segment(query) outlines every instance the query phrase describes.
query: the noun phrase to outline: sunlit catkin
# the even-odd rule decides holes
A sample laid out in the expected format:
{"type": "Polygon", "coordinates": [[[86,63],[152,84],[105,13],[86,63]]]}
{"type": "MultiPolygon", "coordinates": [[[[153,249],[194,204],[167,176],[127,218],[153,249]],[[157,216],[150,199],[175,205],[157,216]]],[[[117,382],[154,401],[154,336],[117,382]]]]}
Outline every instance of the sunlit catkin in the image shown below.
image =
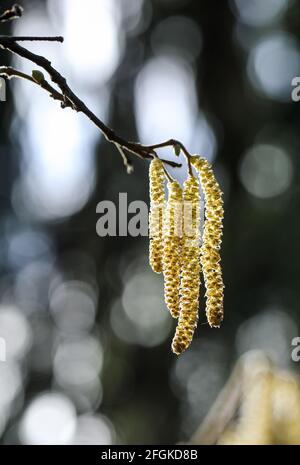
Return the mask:
{"type": "Polygon", "coordinates": [[[192,158],[192,162],[199,174],[202,187],[205,199],[205,219],[203,235],[203,240],[201,248],[201,262],[206,288],[206,311],[208,322],[211,327],[219,327],[223,319],[223,291],[224,287],[220,262],[220,255],[219,250],[221,245],[222,235],[222,222],[224,214],[222,196],[222,192],[212,170],[211,165],[203,158],[197,156],[192,158]]]}
{"type": "Polygon", "coordinates": [[[150,203],[149,226],[149,237],[150,241],[149,250],[149,260],[152,270],[157,273],[162,273],[162,267],[163,243],[162,237],[163,219],[165,204],[165,193],[164,186],[165,176],[162,161],[156,158],[151,161],[149,170],[150,190],[150,203]]]}
{"type": "Polygon", "coordinates": [[[181,249],[182,239],[182,190],[178,182],[168,182],[168,200],[165,212],[163,227],[163,261],[164,283],[164,294],[166,304],[171,314],[175,318],[177,318],[179,314],[179,300],[180,278],[181,249]]]}
{"type": "Polygon", "coordinates": [[[277,372],[274,378],[272,398],[273,404],[273,422],[277,444],[294,445],[300,444],[300,392],[299,379],[295,376],[289,373],[281,372],[277,372]]]}
{"type": "Polygon", "coordinates": [[[183,195],[183,213],[184,211],[182,250],[181,261],[181,273],[180,302],[179,307],[180,311],[178,323],[172,345],[172,351],[178,355],[188,348],[192,340],[194,332],[197,326],[198,318],[199,295],[200,277],[200,235],[199,231],[200,211],[199,180],[193,176],[189,176],[184,184],[183,195]]]}
{"type": "Polygon", "coordinates": [[[254,374],[252,378],[245,383],[242,404],[240,408],[240,418],[237,427],[239,434],[241,444],[247,444],[264,445],[272,444],[273,440],[272,421],[272,397],[273,375],[271,370],[265,370],[260,373],[254,374]]]}

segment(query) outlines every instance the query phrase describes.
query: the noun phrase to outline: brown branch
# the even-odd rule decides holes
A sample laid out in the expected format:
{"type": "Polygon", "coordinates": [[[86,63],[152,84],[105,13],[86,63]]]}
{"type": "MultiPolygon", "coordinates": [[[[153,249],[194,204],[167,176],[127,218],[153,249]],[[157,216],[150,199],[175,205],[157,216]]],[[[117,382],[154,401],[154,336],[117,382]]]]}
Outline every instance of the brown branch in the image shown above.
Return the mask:
{"type": "Polygon", "coordinates": [[[130,174],[132,173],[134,169],[132,164],[128,157],[124,151],[124,150],[119,144],[115,144],[119,152],[120,153],[123,160],[124,165],[126,168],[128,174],[130,174]]]}
{"type": "Polygon", "coordinates": [[[6,78],[7,79],[15,78],[19,78],[27,80],[33,82],[35,82],[33,78],[30,76],[11,67],[1,66],[0,69],[0,74],[1,76],[6,78]]]}
{"type": "Polygon", "coordinates": [[[6,36],[0,35],[0,39],[1,38],[11,39],[9,40],[13,42],[26,41],[43,41],[58,42],[62,43],[64,42],[64,38],[61,36],[48,36],[43,37],[39,36],[6,36]]]}
{"type": "MultiPolygon", "coordinates": [[[[60,93],[48,83],[40,71],[34,71],[31,77],[12,68],[4,67],[0,67],[0,75],[9,78],[16,77],[28,80],[36,84],[48,92],[52,98],[61,102],[62,107],[69,107],[76,111],[84,114],[100,129],[106,140],[114,144],[121,155],[125,166],[129,173],[133,171],[133,167],[131,162],[128,157],[126,152],[133,154],[143,159],[151,159],[157,156],[156,149],[169,146],[174,148],[175,153],[179,154],[181,149],[186,156],[191,156],[183,145],[178,141],[171,139],[162,143],[148,146],[126,140],[117,134],[100,120],[71,89],[67,83],[66,79],[54,68],[49,60],[42,56],[32,52],[17,43],[19,40],[50,40],[63,42],[63,38],[59,37],[27,37],[18,37],[0,36],[0,47],[20,57],[30,61],[41,68],[48,73],[52,82],[60,89],[60,93]]],[[[173,161],[162,159],[163,163],[172,167],[181,167],[181,164],[173,161]]]]}
{"type": "Polygon", "coordinates": [[[36,71],[33,71],[33,77],[27,74],[10,67],[1,66],[0,69],[0,76],[7,78],[5,79],[19,78],[27,80],[33,83],[38,85],[49,93],[50,97],[61,102],[65,107],[65,101],[64,96],[55,89],[46,81],[44,77],[38,80],[34,78],[36,71]]]}

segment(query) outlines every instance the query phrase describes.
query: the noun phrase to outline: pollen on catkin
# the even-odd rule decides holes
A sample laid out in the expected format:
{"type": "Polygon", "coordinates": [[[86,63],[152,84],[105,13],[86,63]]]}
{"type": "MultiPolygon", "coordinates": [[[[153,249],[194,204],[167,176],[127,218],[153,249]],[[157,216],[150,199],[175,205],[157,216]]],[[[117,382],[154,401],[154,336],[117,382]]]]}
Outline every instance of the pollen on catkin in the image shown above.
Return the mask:
{"type": "Polygon", "coordinates": [[[163,226],[163,220],[165,204],[165,175],[162,162],[156,158],[151,161],[149,170],[150,192],[150,203],[149,226],[149,260],[152,270],[157,273],[161,273],[163,268],[162,264],[163,246],[162,232],[163,226]]]}
{"type": "Polygon", "coordinates": [[[164,290],[165,302],[172,316],[176,319],[179,315],[179,300],[180,278],[181,249],[182,239],[182,189],[177,181],[168,182],[168,199],[164,217],[163,230],[163,262],[164,284],[164,290]]]}
{"type": "Polygon", "coordinates": [[[200,282],[200,234],[199,230],[200,214],[200,206],[199,183],[198,179],[190,175],[184,184],[183,195],[183,223],[183,232],[181,262],[181,276],[180,295],[179,310],[180,310],[177,328],[172,343],[172,350],[175,354],[179,355],[188,348],[192,340],[198,321],[199,292],[200,282]]]}
{"type": "Polygon", "coordinates": [[[224,287],[220,262],[220,249],[222,238],[222,222],[224,214],[222,196],[222,192],[212,170],[211,166],[205,158],[197,156],[192,158],[192,163],[198,172],[205,198],[205,218],[202,244],[200,258],[206,289],[206,313],[208,322],[211,327],[219,327],[223,319],[224,310],[223,309],[223,291],[224,287]]]}

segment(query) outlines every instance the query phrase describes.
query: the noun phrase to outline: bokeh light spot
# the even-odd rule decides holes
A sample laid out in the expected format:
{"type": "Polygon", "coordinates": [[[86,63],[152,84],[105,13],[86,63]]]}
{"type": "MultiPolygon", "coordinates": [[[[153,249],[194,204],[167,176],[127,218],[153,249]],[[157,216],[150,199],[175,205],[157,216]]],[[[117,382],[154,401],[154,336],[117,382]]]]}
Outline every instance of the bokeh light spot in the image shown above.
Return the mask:
{"type": "Polygon", "coordinates": [[[74,406],[66,396],[58,393],[45,393],[34,399],[27,408],[21,421],[19,433],[21,442],[26,445],[63,445],[70,444],[76,428],[76,414],[74,406]]]}
{"type": "Polygon", "coordinates": [[[270,198],[281,194],[285,192],[291,184],[293,171],[291,160],[284,150],[275,146],[264,144],[253,146],[245,155],[241,164],[240,174],[242,183],[249,193],[256,197],[264,199],[270,198]]]}
{"type": "Polygon", "coordinates": [[[299,48],[295,39],[291,36],[285,33],[278,32],[261,40],[260,40],[252,50],[249,56],[248,67],[248,75],[252,83],[257,90],[270,98],[285,102],[291,102],[291,85],[292,79],[300,74],[300,55],[299,48]]]}

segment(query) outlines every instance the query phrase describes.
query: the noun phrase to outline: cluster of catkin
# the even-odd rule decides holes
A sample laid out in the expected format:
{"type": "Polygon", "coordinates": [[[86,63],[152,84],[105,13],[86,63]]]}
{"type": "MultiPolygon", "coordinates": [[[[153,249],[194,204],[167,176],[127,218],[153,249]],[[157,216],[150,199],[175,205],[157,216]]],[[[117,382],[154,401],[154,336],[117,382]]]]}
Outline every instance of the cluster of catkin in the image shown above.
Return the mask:
{"type": "Polygon", "coordinates": [[[149,252],[150,264],[154,272],[164,274],[164,291],[166,304],[172,316],[179,319],[172,345],[172,351],[178,355],[187,349],[191,343],[198,320],[200,273],[202,268],[206,290],[206,311],[208,322],[212,327],[219,327],[223,317],[223,284],[219,251],[221,243],[222,231],[223,208],[222,193],[209,164],[203,157],[193,156],[191,161],[199,176],[189,175],[182,188],[177,181],[168,181],[167,186],[168,194],[167,203],[165,199],[165,174],[162,162],[157,157],[151,161],[149,174],[150,182],[150,205],[149,228],[150,248],[149,252]],[[200,227],[200,200],[199,179],[204,194],[205,206],[205,218],[201,246],[200,227]]]}

